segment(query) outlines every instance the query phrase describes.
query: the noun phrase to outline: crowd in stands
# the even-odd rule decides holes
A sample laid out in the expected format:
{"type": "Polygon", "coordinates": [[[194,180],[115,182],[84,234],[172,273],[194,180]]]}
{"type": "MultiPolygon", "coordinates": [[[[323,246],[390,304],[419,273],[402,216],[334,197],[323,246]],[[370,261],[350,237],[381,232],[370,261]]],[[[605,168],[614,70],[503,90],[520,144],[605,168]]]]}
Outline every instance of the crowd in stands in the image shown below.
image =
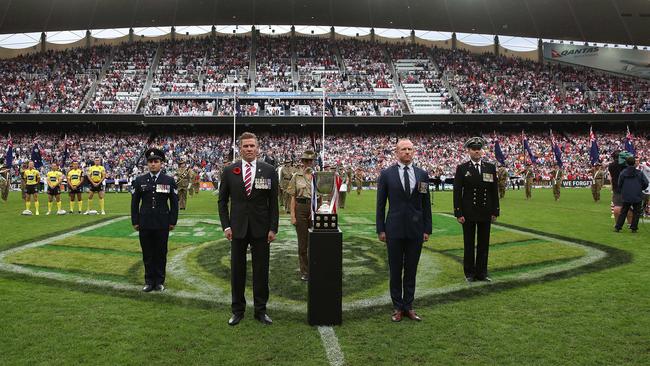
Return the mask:
{"type": "Polygon", "coordinates": [[[130,44],[123,44],[116,48],[113,58],[104,77],[98,84],[95,94],[86,107],[86,113],[135,113],[138,102],[154,58],[158,44],[151,42],[137,42],[130,44]]]}
{"type": "Polygon", "coordinates": [[[211,41],[205,67],[205,75],[203,79],[203,92],[233,92],[235,88],[239,92],[247,92],[249,83],[250,45],[250,41],[246,38],[235,36],[228,37],[218,37],[211,41]]]}
{"type": "MultiPolygon", "coordinates": [[[[165,113],[155,93],[223,92],[245,94],[252,84],[257,91],[292,92],[363,93],[386,91],[396,100],[393,84],[423,84],[428,92],[444,96],[443,107],[466,113],[650,113],[650,81],[585,68],[581,68],[550,62],[540,63],[524,59],[486,54],[475,54],[462,49],[452,50],[405,43],[383,44],[352,38],[333,41],[328,37],[300,36],[295,37],[262,35],[257,38],[255,65],[256,79],[249,80],[251,38],[246,36],[225,36],[181,39],[175,41],[126,43],[118,46],[101,46],[30,54],[0,61],[0,113],[131,113],[146,112],[165,113]],[[142,93],[158,49],[161,53],[157,69],[152,74],[152,88],[142,93]],[[405,60],[410,62],[412,69],[404,69],[399,66],[405,60]],[[141,98],[146,98],[147,103],[137,104],[141,98]]],[[[343,113],[365,114],[362,104],[343,113]]],[[[205,111],[191,107],[190,113],[205,111]]],[[[258,114],[263,108],[254,110],[253,116],[258,114]]],[[[280,113],[276,107],[271,113],[280,113]]]]}
{"type": "Polygon", "coordinates": [[[256,61],[256,90],[265,89],[278,92],[290,92],[294,90],[291,62],[292,56],[292,51],[290,37],[282,36],[270,37],[272,36],[261,36],[257,38],[256,61]]]}
{"type": "MultiPolygon", "coordinates": [[[[142,152],[149,146],[161,147],[166,153],[168,169],[173,172],[180,158],[186,159],[192,166],[200,167],[206,172],[218,171],[229,158],[232,135],[226,132],[219,134],[204,132],[175,132],[171,130],[153,135],[134,132],[111,133],[83,132],[79,130],[67,133],[68,148],[70,152],[69,164],[74,158],[86,165],[96,156],[101,156],[110,178],[130,178],[141,168],[136,165],[142,152]]],[[[463,128],[451,128],[443,130],[419,130],[406,133],[399,129],[372,130],[351,132],[331,132],[326,139],[325,165],[333,166],[339,164],[361,170],[368,181],[376,180],[380,170],[394,163],[394,146],[399,137],[409,137],[416,147],[415,164],[428,171],[431,176],[453,177],[457,165],[467,160],[467,155],[463,145],[468,138],[481,133],[463,128]]],[[[320,150],[320,132],[289,133],[280,131],[268,132],[258,132],[261,154],[272,154],[278,163],[298,162],[301,154],[304,150],[313,148],[313,140],[317,144],[316,149],[320,150]]],[[[40,147],[46,171],[51,161],[60,162],[63,156],[65,142],[61,131],[53,132],[12,132],[14,147],[14,169],[21,162],[30,158],[35,141],[40,147]]],[[[566,179],[591,179],[589,173],[590,166],[589,155],[590,143],[587,131],[577,132],[555,132],[555,138],[562,152],[563,167],[566,179]]],[[[512,177],[519,177],[524,167],[524,162],[531,160],[523,150],[521,130],[495,134],[491,132],[482,135],[489,143],[485,157],[487,161],[495,162],[494,144],[497,139],[506,158],[506,166],[512,177]]],[[[538,181],[547,181],[555,164],[549,132],[538,130],[526,132],[530,147],[537,160],[533,167],[538,181]]],[[[624,149],[624,131],[596,132],[602,162],[605,168],[613,151],[624,149]]],[[[633,140],[638,158],[647,161],[650,156],[650,130],[638,130],[633,140]]],[[[256,108],[267,108],[258,104],[256,108]]],[[[285,102],[278,101],[275,106],[285,102]]]]}
{"type": "Polygon", "coordinates": [[[165,99],[149,99],[146,105],[145,112],[146,115],[168,116],[209,116],[213,115],[215,108],[215,102],[212,100],[187,100],[165,99]]]}
{"type": "Polygon", "coordinates": [[[377,89],[385,89],[392,88],[393,83],[390,69],[381,44],[357,39],[345,39],[338,42],[339,48],[345,67],[346,90],[354,92],[373,92],[377,89]]]}

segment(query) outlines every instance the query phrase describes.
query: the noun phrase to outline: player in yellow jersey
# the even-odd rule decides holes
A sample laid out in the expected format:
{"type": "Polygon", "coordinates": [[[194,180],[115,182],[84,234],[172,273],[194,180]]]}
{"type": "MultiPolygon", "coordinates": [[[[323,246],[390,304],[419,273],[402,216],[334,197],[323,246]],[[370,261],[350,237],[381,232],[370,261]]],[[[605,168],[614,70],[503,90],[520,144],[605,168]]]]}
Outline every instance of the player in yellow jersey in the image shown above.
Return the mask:
{"type": "Polygon", "coordinates": [[[90,184],[90,190],[88,198],[88,205],[85,214],[88,214],[92,207],[92,202],[94,195],[94,193],[98,193],[101,213],[103,215],[105,215],[104,206],[104,181],[106,178],[106,173],[104,168],[101,164],[101,158],[97,157],[94,160],[94,165],[86,169],[88,170],[86,175],[89,180],[90,184]]]}
{"type": "Polygon", "coordinates": [[[29,161],[27,169],[23,173],[23,179],[25,182],[25,194],[26,192],[25,205],[27,214],[31,214],[31,209],[32,197],[34,201],[35,211],[35,215],[39,215],[38,191],[40,180],[40,175],[39,171],[35,169],[33,161],[29,161]]]}
{"type": "Polygon", "coordinates": [[[46,175],[46,179],[48,190],[47,189],[48,199],[48,210],[46,215],[50,215],[53,201],[56,201],[57,209],[57,213],[61,213],[61,206],[60,187],[62,183],[63,179],[63,174],[59,169],[58,163],[54,162],[51,165],[51,169],[46,175]]]}
{"type": "Polygon", "coordinates": [[[84,179],[83,171],[80,169],[78,161],[74,160],[72,163],[71,168],[67,174],[67,180],[70,199],[70,213],[74,213],[74,207],[75,197],[78,204],[78,213],[81,214],[82,208],[82,187],[84,179]]]}

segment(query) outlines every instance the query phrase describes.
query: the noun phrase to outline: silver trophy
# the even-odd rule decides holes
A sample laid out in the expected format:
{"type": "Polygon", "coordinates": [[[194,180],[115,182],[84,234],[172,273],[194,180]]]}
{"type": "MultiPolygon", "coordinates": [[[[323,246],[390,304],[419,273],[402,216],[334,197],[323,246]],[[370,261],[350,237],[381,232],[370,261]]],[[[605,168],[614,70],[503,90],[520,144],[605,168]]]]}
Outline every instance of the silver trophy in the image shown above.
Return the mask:
{"type": "Polygon", "coordinates": [[[338,223],[337,214],[332,213],[334,205],[338,202],[333,202],[334,194],[336,191],[336,172],[332,171],[321,171],[315,172],[316,186],[316,194],[320,203],[314,215],[314,230],[321,231],[331,231],[338,230],[338,223]]]}

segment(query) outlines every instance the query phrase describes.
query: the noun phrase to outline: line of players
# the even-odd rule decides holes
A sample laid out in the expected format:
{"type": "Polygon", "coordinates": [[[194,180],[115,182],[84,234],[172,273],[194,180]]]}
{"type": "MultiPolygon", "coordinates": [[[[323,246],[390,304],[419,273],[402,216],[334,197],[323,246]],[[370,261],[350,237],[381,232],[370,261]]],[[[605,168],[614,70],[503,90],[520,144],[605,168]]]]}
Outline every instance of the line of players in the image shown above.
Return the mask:
{"type": "MultiPolygon", "coordinates": [[[[77,211],[81,215],[83,208],[83,202],[82,195],[86,182],[89,187],[89,191],[85,215],[99,213],[105,216],[105,191],[106,171],[99,157],[95,157],[92,166],[88,167],[84,173],[76,159],[72,161],[69,171],[65,174],[56,162],[50,163],[50,169],[46,174],[45,182],[47,186],[48,206],[47,215],[52,214],[52,206],[56,203],[57,214],[73,213],[77,211]],[[61,194],[64,181],[67,185],[70,201],[69,211],[62,210],[61,194]],[[100,211],[93,211],[93,199],[96,194],[98,198],[100,211]],[[75,211],[75,202],[77,207],[75,211]]],[[[25,210],[23,214],[30,215],[32,203],[35,209],[34,215],[40,215],[40,205],[38,200],[39,188],[41,181],[41,175],[39,170],[35,168],[33,160],[23,164],[20,171],[22,197],[25,203],[25,210]]],[[[182,182],[187,181],[181,189],[184,194],[181,209],[185,209],[185,200],[188,192],[190,196],[198,194],[200,187],[200,175],[192,169],[186,168],[182,161],[176,179],[182,182]]]]}

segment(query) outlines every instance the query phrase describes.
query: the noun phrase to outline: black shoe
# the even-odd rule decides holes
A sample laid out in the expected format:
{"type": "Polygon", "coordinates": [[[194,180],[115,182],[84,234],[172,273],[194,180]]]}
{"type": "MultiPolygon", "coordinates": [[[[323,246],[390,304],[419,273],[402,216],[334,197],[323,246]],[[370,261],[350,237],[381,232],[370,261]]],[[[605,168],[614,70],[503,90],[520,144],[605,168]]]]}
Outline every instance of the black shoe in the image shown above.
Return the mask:
{"type": "Polygon", "coordinates": [[[468,276],[469,277],[465,277],[466,281],[466,282],[470,283],[475,281],[476,280],[472,277],[468,276]]]}
{"type": "Polygon", "coordinates": [[[256,319],[260,322],[265,325],[271,325],[273,322],[271,318],[265,313],[260,315],[255,315],[255,319],[256,319]]]}
{"type": "Polygon", "coordinates": [[[149,284],[146,284],[142,289],[143,292],[150,292],[154,290],[154,286],[149,284]]]}
{"type": "Polygon", "coordinates": [[[156,291],[164,291],[165,289],[165,288],[163,284],[159,284],[154,287],[155,292],[156,291]]]}
{"type": "Polygon", "coordinates": [[[240,321],[244,318],[244,314],[233,314],[231,318],[228,321],[228,325],[233,326],[235,326],[240,323],[240,321]]]}

